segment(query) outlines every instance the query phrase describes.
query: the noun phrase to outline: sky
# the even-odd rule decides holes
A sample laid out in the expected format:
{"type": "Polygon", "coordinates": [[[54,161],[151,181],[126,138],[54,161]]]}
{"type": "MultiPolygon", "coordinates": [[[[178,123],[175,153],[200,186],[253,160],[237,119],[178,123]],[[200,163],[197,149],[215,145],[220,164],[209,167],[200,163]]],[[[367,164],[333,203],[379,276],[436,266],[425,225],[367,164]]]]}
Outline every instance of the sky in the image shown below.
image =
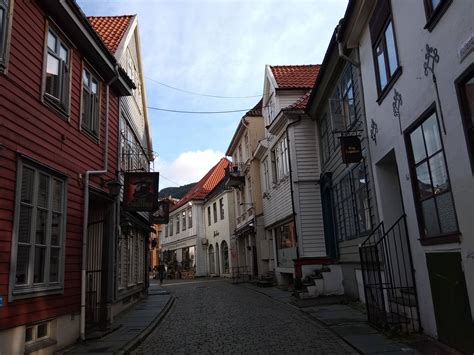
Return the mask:
{"type": "Polygon", "coordinates": [[[130,0],[76,0],[87,16],[108,16],[136,14],[138,18],[143,66],[153,146],[155,154],[154,170],[160,172],[160,188],[182,185],[200,180],[210,168],[224,156],[241,117],[258,102],[263,92],[265,64],[276,65],[321,64],[333,31],[345,11],[348,0],[130,0]],[[241,112],[221,114],[189,114],[168,112],[151,109],[152,107],[179,111],[222,111],[245,110],[241,112]],[[230,98],[217,98],[204,95],[234,97],[230,98]]]}

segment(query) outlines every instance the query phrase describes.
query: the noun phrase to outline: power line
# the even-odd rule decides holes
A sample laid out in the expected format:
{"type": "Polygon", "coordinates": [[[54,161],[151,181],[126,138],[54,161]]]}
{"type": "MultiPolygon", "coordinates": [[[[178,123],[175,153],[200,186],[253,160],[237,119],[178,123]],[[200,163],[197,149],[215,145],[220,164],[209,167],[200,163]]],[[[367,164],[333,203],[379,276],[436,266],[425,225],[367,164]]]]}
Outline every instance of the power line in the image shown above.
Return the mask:
{"type": "Polygon", "coordinates": [[[160,172],[160,177],[165,178],[163,179],[167,180],[172,183],[179,187],[180,186],[182,186],[182,184],[180,184],[170,179],[165,176],[160,172]]]}
{"type": "Polygon", "coordinates": [[[155,83],[166,87],[174,90],[193,95],[209,97],[215,98],[232,99],[242,99],[260,97],[263,95],[242,96],[227,96],[215,95],[198,93],[178,88],[172,86],[159,81],[153,79],[149,77],[145,76],[145,78],[155,83]]]}
{"type": "Polygon", "coordinates": [[[176,110],[160,108],[147,106],[148,109],[152,110],[168,112],[176,113],[193,114],[224,114],[228,113],[245,112],[246,112],[252,109],[251,108],[235,110],[221,111],[190,111],[176,110]]]}

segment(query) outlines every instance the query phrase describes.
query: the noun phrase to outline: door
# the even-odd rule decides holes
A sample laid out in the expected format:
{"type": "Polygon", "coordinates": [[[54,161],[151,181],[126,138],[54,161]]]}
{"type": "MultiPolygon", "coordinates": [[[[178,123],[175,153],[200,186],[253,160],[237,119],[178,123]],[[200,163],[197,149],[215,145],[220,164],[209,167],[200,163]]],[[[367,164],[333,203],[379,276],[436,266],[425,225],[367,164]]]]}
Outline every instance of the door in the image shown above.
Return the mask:
{"type": "Polygon", "coordinates": [[[323,217],[325,240],[327,257],[328,256],[335,259],[338,257],[338,251],[337,240],[334,225],[334,213],[333,215],[334,208],[333,203],[332,180],[332,173],[325,173],[321,179],[321,193],[322,205],[323,217]]]}
{"type": "Polygon", "coordinates": [[[461,263],[462,262],[460,253],[428,253],[426,257],[429,275],[432,297],[436,320],[439,340],[459,350],[471,353],[474,352],[474,327],[466,286],[465,278],[461,263]]]}

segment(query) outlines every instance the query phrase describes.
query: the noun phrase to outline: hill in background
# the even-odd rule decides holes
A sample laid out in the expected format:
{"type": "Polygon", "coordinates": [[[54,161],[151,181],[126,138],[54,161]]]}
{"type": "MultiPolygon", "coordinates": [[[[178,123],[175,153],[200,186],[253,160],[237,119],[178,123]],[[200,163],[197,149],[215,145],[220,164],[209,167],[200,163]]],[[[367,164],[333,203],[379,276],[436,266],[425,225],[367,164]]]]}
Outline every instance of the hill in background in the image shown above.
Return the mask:
{"type": "Polygon", "coordinates": [[[159,191],[159,198],[163,198],[171,196],[172,197],[177,199],[181,199],[196,183],[191,183],[189,184],[177,187],[168,187],[163,189],[159,191]]]}

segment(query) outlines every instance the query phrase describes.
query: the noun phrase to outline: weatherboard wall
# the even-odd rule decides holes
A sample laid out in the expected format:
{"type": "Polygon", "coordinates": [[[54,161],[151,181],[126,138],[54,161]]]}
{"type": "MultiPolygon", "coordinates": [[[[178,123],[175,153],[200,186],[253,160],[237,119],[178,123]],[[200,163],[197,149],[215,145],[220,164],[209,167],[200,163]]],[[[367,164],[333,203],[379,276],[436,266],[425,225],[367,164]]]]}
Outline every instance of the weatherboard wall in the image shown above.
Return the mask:
{"type": "MultiPolygon", "coordinates": [[[[0,295],[3,299],[4,305],[0,309],[0,329],[5,329],[49,318],[78,313],[80,308],[82,231],[83,209],[83,177],[86,170],[102,170],[103,162],[105,127],[105,85],[100,86],[100,132],[98,141],[80,130],[80,112],[83,57],[75,48],[71,49],[71,75],[70,116],[65,117],[41,101],[42,95],[41,88],[43,73],[44,47],[47,19],[46,15],[36,2],[24,1],[15,1],[14,8],[8,72],[0,75],[0,295]],[[53,295],[12,300],[8,299],[15,195],[17,167],[17,160],[20,153],[49,168],[57,170],[67,177],[67,204],[64,269],[64,289],[62,293],[53,295]]],[[[109,128],[109,173],[101,176],[105,179],[114,179],[117,159],[117,136],[112,133],[118,131],[118,98],[111,89],[109,128]]],[[[97,189],[102,190],[99,178],[92,178],[91,185],[97,189]]]]}

